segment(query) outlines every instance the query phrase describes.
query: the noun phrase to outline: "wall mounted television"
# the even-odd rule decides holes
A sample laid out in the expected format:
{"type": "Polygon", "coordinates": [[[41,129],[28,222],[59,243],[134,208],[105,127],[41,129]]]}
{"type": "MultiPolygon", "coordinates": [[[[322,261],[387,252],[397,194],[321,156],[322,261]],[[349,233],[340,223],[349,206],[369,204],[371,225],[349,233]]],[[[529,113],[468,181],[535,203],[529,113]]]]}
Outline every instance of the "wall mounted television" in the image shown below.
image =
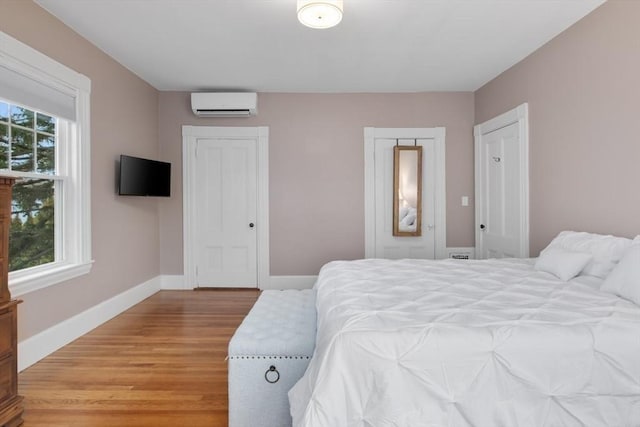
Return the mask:
{"type": "Polygon", "coordinates": [[[171,163],[164,162],[141,158],[124,155],[120,155],[120,160],[118,194],[124,196],[140,196],[163,197],[170,197],[171,163]]]}

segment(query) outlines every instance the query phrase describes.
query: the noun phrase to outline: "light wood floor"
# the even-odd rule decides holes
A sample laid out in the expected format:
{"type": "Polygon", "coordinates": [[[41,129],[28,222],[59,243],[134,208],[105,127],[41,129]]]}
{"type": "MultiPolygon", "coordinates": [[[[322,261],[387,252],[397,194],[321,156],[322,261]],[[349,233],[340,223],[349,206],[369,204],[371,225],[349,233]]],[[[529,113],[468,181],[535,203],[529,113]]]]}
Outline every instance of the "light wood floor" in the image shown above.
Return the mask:
{"type": "Polygon", "coordinates": [[[257,290],[215,290],[211,291],[161,291],[139,304],[22,372],[19,376],[19,391],[25,398],[25,427],[50,427],[67,426],[90,427],[102,426],[151,427],[171,426],[206,427],[227,426],[227,348],[229,339],[259,295],[257,290]]]}

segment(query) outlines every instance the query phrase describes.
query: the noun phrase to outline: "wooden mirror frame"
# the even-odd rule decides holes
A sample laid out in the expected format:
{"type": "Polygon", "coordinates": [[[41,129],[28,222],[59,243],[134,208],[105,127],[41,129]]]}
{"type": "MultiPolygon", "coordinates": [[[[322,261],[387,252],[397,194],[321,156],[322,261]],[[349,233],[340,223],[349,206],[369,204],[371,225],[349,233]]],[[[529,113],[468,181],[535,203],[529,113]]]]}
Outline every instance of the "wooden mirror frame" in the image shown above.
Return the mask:
{"type": "Polygon", "coordinates": [[[396,145],[394,148],[394,164],[393,197],[393,236],[421,236],[422,198],[422,146],[404,146],[396,145]],[[416,202],[416,215],[415,224],[416,226],[415,231],[410,231],[402,230],[400,226],[402,219],[400,217],[401,199],[406,201],[405,195],[401,190],[401,156],[405,153],[411,152],[416,153],[416,172],[415,176],[416,182],[414,183],[416,190],[415,198],[416,202]]]}

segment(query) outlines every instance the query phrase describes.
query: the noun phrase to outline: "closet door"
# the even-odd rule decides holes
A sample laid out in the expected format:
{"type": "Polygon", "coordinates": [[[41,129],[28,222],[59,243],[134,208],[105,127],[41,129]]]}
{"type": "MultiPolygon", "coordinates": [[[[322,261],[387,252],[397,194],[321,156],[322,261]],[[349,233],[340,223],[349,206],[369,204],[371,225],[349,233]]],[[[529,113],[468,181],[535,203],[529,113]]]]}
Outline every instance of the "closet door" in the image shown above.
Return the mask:
{"type": "Polygon", "coordinates": [[[390,259],[411,258],[432,259],[445,257],[446,247],[445,154],[445,128],[365,128],[365,258],[386,258],[390,259]],[[420,236],[393,236],[393,186],[394,160],[393,153],[395,145],[422,146],[422,224],[420,236]]]}
{"type": "Polygon", "coordinates": [[[375,257],[391,259],[413,258],[424,259],[435,259],[435,158],[434,141],[430,139],[409,140],[403,139],[382,139],[375,140],[375,210],[376,214],[375,225],[375,257]],[[394,148],[396,144],[413,146],[414,145],[422,146],[422,164],[423,168],[422,179],[422,228],[420,236],[393,236],[393,180],[394,148]]]}
{"type": "Polygon", "coordinates": [[[256,224],[257,190],[256,139],[198,139],[196,150],[196,225],[198,231],[196,276],[198,287],[257,287],[257,245],[256,224]]]}
{"type": "Polygon", "coordinates": [[[184,279],[184,289],[191,289],[205,287],[267,287],[269,280],[269,241],[268,190],[269,186],[268,163],[268,127],[221,127],[184,125],[183,130],[183,163],[184,279]]]}
{"type": "Polygon", "coordinates": [[[524,258],[529,257],[529,199],[528,154],[528,124],[527,103],[517,108],[474,127],[475,144],[476,198],[476,257],[480,259],[509,257],[524,258]]]}

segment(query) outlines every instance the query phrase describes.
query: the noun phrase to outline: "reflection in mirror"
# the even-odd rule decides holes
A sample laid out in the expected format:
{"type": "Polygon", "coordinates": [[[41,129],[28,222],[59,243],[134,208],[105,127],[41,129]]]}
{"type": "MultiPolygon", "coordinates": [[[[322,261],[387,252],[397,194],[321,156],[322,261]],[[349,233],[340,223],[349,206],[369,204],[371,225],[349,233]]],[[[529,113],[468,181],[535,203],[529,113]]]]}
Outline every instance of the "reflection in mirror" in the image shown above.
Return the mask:
{"type": "Polygon", "coordinates": [[[421,236],[422,199],[421,201],[422,189],[422,146],[394,146],[394,180],[393,211],[393,236],[421,236]]]}

